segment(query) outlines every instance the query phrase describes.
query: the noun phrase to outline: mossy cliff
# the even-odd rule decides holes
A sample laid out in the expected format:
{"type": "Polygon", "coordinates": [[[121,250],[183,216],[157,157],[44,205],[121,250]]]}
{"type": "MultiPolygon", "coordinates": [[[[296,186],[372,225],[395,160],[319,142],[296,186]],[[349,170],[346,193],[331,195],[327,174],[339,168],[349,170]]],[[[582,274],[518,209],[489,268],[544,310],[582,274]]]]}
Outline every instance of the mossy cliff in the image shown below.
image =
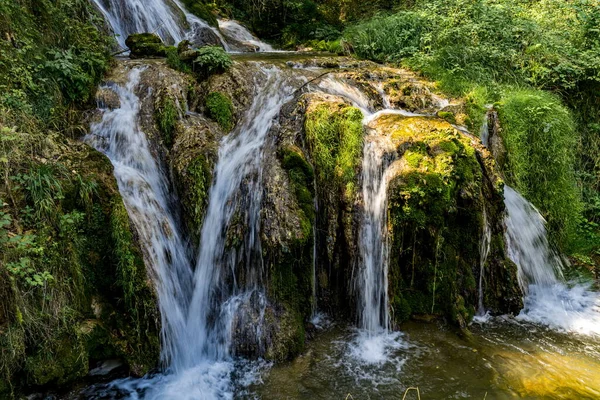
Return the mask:
{"type": "Polygon", "coordinates": [[[143,374],[157,364],[159,347],[156,300],[152,285],[147,276],[142,256],[112,174],[112,166],[104,156],[80,142],[54,135],[37,145],[35,139],[25,133],[4,128],[2,137],[10,140],[11,152],[6,154],[2,194],[5,201],[0,212],[3,221],[0,236],[3,269],[0,278],[3,295],[1,300],[0,339],[3,351],[0,356],[0,380],[5,382],[2,395],[9,396],[23,386],[30,388],[49,385],[63,385],[86,375],[96,359],[119,358],[127,362],[133,374],[143,374]],[[25,162],[23,151],[30,155],[25,162]]]}
{"type": "Polygon", "coordinates": [[[484,269],[486,304],[501,312],[518,312],[521,306],[520,293],[515,279],[516,267],[507,258],[503,248],[502,229],[503,207],[502,198],[503,184],[485,164],[493,163],[472,138],[467,137],[444,120],[430,117],[406,117],[394,115],[383,115],[369,124],[375,135],[387,137],[398,157],[391,167],[393,172],[388,186],[388,227],[390,235],[390,302],[395,322],[399,323],[412,316],[443,316],[464,328],[475,313],[478,302],[478,286],[484,218],[492,224],[491,254],[484,269]]]}

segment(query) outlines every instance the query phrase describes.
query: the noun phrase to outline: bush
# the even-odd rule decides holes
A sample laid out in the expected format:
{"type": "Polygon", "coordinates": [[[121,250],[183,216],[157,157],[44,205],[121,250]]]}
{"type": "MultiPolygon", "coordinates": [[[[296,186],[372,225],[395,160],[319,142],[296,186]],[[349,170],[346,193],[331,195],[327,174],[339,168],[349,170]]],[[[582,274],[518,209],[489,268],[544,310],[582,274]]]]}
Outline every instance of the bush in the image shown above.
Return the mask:
{"type": "Polygon", "coordinates": [[[225,94],[218,92],[211,92],[206,99],[205,104],[208,116],[217,122],[222,127],[224,131],[230,131],[233,127],[233,105],[230,99],[225,94]]]}
{"type": "Polygon", "coordinates": [[[224,49],[218,46],[206,46],[200,49],[199,49],[197,58],[193,61],[194,70],[205,77],[215,74],[222,73],[228,70],[233,64],[231,57],[226,53],[224,49]]]}
{"type": "Polygon", "coordinates": [[[547,219],[552,232],[559,233],[557,239],[565,246],[575,233],[579,214],[581,210],[579,194],[574,179],[575,151],[578,141],[578,135],[570,111],[564,107],[556,96],[539,90],[518,89],[506,92],[498,107],[503,137],[508,153],[507,175],[509,183],[515,186],[523,195],[540,209],[547,219]]]}

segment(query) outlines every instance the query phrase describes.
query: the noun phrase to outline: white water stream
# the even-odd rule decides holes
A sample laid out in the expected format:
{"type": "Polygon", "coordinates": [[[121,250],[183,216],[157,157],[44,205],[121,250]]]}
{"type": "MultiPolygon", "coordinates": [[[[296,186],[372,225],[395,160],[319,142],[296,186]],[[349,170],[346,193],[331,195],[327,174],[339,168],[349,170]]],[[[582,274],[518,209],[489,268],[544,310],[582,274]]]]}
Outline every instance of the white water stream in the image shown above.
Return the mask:
{"type": "Polygon", "coordinates": [[[91,126],[91,134],[84,138],[86,142],[106,154],[113,164],[120,192],[130,217],[140,238],[147,264],[150,268],[157,289],[162,323],[162,359],[165,364],[180,357],[183,330],[186,324],[190,295],[192,288],[192,275],[191,260],[186,241],[181,233],[173,205],[177,201],[172,196],[164,168],[152,153],[145,133],[141,131],[138,120],[140,108],[140,100],[134,92],[138,84],[143,69],[137,68],[130,72],[127,86],[112,85],[105,88],[115,92],[119,97],[121,107],[113,110],[101,109],[103,113],[102,121],[91,126]]]}
{"type": "Polygon", "coordinates": [[[517,318],[538,323],[562,330],[584,334],[593,334],[600,335],[600,296],[586,285],[565,282],[563,275],[563,263],[560,257],[552,248],[548,240],[544,219],[535,207],[509,186],[505,186],[505,203],[507,211],[506,224],[506,239],[509,257],[518,267],[518,278],[521,288],[525,294],[524,301],[525,307],[517,318]]]}
{"type": "MultiPolygon", "coordinates": [[[[278,68],[258,65],[259,73],[255,82],[256,94],[252,105],[237,128],[222,140],[214,181],[209,194],[209,206],[202,229],[199,255],[194,274],[186,243],[178,227],[166,173],[151,150],[145,134],[139,127],[140,100],[135,93],[143,69],[137,67],[131,71],[127,85],[106,87],[119,95],[121,107],[114,110],[103,110],[103,121],[94,125],[86,141],[106,154],[114,165],[120,191],[141,242],[157,288],[163,322],[162,343],[163,360],[168,367],[165,373],[138,380],[128,379],[115,382],[111,385],[132,398],[167,399],[231,398],[235,389],[232,375],[240,366],[232,357],[233,333],[236,326],[252,326],[253,331],[243,338],[261,345],[264,312],[267,302],[261,280],[263,272],[259,234],[262,196],[262,160],[266,137],[283,104],[291,99],[295,89],[278,68]],[[246,230],[241,248],[235,251],[227,246],[227,232],[234,215],[241,217],[246,230]],[[239,276],[245,277],[243,282],[238,281],[239,276]]],[[[246,365],[248,374],[237,380],[251,382],[256,368],[246,365]]],[[[291,80],[298,86],[302,81],[291,80]]]]}
{"type": "Polygon", "coordinates": [[[245,27],[236,21],[232,20],[219,20],[219,28],[223,34],[234,41],[251,47],[255,49],[259,52],[273,52],[274,50],[272,46],[261,41],[255,36],[245,27]]]}
{"type": "Polygon", "coordinates": [[[227,52],[235,49],[235,43],[240,43],[252,48],[251,51],[268,52],[274,51],[273,47],[261,41],[245,27],[236,21],[232,20],[219,20],[219,28],[212,27],[205,21],[188,12],[183,4],[178,0],[91,0],[103,15],[113,31],[120,46],[125,49],[125,42],[128,36],[135,33],[156,33],[166,44],[175,45],[185,39],[193,40],[196,35],[202,35],[202,30],[210,30],[218,39],[227,52]]]}

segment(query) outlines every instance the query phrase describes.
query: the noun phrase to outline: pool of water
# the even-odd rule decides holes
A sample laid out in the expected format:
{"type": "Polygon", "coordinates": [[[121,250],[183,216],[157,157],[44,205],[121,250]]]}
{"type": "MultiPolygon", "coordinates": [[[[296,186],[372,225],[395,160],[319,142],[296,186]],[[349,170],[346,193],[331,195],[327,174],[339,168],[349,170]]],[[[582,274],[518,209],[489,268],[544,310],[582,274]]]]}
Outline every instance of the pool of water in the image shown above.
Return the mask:
{"type": "Polygon", "coordinates": [[[410,322],[403,325],[400,334],[367,336],[363,333],[343,327],[335,327],[319,335],[309,345],[305,354],[292,362],[271,368],[263,377],[263,383],[253,385],[250,397],[268,399],[402,399],[406,393],[406,399],[454,399],[600,399],[600,339],[555,332],[542,327],[502,317],[480,325],[474,324],[469,335],[435,323],[410,322]]]}

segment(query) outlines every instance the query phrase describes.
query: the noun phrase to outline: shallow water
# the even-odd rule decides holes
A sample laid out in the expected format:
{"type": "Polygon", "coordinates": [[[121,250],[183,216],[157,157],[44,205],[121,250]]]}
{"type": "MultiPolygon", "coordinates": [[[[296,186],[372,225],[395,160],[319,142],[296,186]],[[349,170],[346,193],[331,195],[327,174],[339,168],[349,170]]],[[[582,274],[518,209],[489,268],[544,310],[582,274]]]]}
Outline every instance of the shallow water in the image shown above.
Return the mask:
{"type": "MultiPolygon", "coordinates": [[[[382,340],[384,352],[380,353],[381,345],[361,344],[360,332],[339,327],[323,333],[310,343],[305,355],[288,364],[273,367],[263,378],[265,383],[252,388],[256,397],[267,399],[401,399],[409,387],[418,387],[422,399],[512,399],[516,398],[535,399],[600,399],[600,339],[559,333],[534,325],[511,319],[495,320],[483,325],[474,324],[471,328],[472,335],[466,335],[435,323],[410,322],[403,325],[400,333],[382,340]]],[[[417,399],[417,393],[413,390],[407,394],[406,399],[417,399]]]]}

